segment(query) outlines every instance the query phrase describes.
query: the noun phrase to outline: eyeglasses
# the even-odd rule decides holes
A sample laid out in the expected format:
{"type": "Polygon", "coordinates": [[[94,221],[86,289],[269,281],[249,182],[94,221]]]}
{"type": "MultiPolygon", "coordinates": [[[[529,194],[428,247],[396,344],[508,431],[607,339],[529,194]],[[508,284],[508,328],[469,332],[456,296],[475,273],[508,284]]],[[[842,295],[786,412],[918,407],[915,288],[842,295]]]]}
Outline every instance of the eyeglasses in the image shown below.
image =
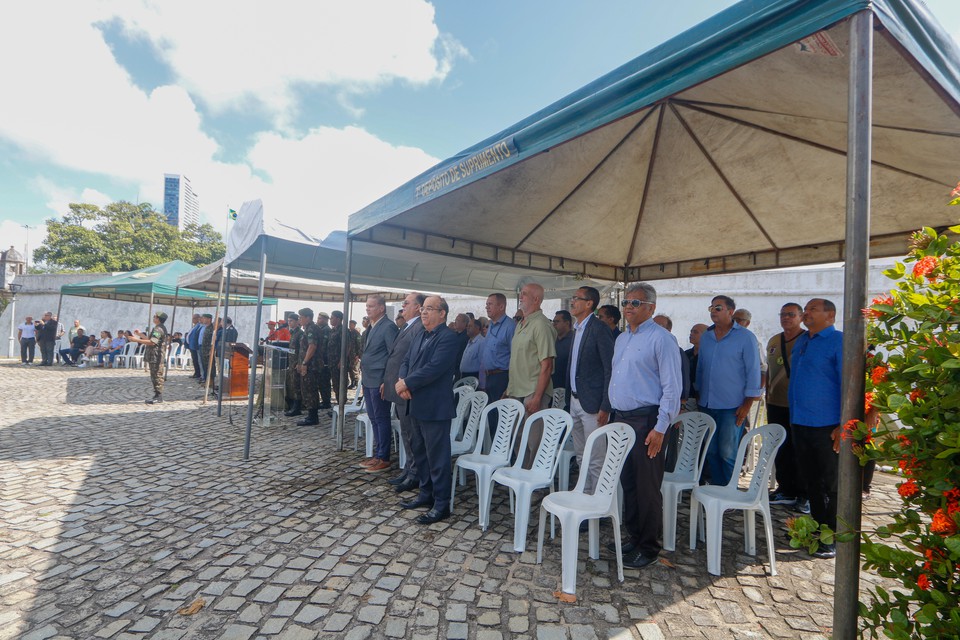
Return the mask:
{"type": "Polygon", "coordinates": [[[437,307],[428,306],[425,306],[421,307],[421,312],[437,312],[441,311],[441,309],[437,307]]]}
{"type": "Polygon", "coordinates": [[[717,305],[708,306],[707,308],[708,312],[718,312],[726,310],[727,308],[726,306],[721,304],[717,304],[717,305]]]}
{"type": "Polygon", "coordinates": [[[575,300],[584,301],[584,302],[589,301],[589,298],[582,297],[578,296],[571,296],[571,300],[575,300]]]}
{"type": "Polygon", "coordinates": [[[798,314],[795,312],[781,312],[780,314],[779,312],[779,317],[784,318],[789,318],[796,317],[798,314]]]}
{"type": "Polygon", "coordinates": [[[624,308],[630,307],[637,308],[644,304],[654,305],[654,303],[643,300],[635,299],[626,299],[621,301],[621,306],[624,308]]]}

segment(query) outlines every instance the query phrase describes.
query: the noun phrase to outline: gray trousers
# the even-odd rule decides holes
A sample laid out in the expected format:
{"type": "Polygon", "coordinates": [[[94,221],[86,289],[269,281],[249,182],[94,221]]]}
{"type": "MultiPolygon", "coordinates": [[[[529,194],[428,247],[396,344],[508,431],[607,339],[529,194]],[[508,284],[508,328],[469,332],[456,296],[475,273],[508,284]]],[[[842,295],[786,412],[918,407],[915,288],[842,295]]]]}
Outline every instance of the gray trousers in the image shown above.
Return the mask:
{"type": "Polygon", "coordinates": [[[581,474],[587,473],[584,492],[593,495],[596,481],[602,468],[606,452],[606,438],[602,437],[595,444],[588,464],[584,464],[583,458],[586,440],[595,431],[599,428],[598,421],[598,414],[590,414],[585,411],[577,398],[571,398],[570,405],[570,414],[573,419],[573,427],[572,434],[574,447],[581,474]]]}

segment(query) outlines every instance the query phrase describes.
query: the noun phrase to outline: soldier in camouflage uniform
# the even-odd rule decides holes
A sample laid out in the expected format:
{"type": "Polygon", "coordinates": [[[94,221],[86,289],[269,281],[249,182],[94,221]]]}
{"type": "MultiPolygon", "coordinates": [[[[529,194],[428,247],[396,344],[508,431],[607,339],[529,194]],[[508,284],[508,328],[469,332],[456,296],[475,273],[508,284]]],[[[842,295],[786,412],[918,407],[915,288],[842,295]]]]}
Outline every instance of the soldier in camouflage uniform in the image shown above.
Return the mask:
{"type": "Polygon", "coordinates": [[[297,426],[311,426],[319,424],[318,410],[319,400],[319,391],[318,386],[320,369],[322,365],[321,336],[320,327],[313,320],[314,312],[309,308],[304,308],[299,311],[302,334],[300,338],[300,363],[298,369],[300,375],[302,404],[308,413],[307,417],[297,422],[297,426]]]}
{"type": "Polygon", "coordinates": [[[325,312],[319,312],[317,315],[317,324],[320,334],[320,342],[318,346],[319,352],[323,361],[318,372],[318,386],[321,399],[319,409],[331,409],[331,367],[329,366],[328,353],[330,338],[332,331],[329,325],[329,315],[325,312]]]}
{"type": "Polygon", "coordinates": [[[148,334],[142,334],[138,331],[130,340],[145,345],[144,361],[148,364],[154,392],[153,398],[144,402],[148,404],[162,403],[163,379],[163,372],[162,367],[167,346],[168,332],[164,324],[167,318],[167,313],[159,312],[152,317],[155,325],[148,334]]]}
{"type": "Polygon", "coordinates": [[[288,356],[288,366],[286,379],[287,395],[289,408],[284,415],[291,417],[301,415],[302,402],[301,391],[301,384],[299,371],[300,359],[300,339],[302,335],[302,330],[299,326],[299,317],[292,312],[288,313],[288,326],[290,333],[289,348],[293,351],[288,356]]]}
{"type": "MultiPolygon", "coordinates": [[[[327,346],[326,357],[326,363],[329,364],[334,394],[336,394],[338,403],[340,402],[339,396],[341,371],[340,362],[341,344],[343,332],[345,328],[342,321],[343,315],[341,311],[333,311],[330,318],[331,327],[331,331],[327,346]]],[[[346,362],[351,363],[354,357],[354,341],[348,333],[347,344],[347,355],[346,362]]]]}

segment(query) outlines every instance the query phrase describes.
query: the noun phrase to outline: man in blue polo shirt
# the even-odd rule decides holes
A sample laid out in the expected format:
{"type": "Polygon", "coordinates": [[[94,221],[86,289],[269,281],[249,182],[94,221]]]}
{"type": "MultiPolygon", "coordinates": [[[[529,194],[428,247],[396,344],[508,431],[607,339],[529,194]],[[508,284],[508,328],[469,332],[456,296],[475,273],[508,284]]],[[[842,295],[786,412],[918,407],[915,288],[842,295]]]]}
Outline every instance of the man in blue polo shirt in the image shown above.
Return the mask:
{"type": "Polygon", "coordinates": [[[707,455],[707,464],[711,484],[725,486],[733,476],[736,455],[746,419],[753,403],[762,395],[759,352],[755,335],[732,319],[737,306],[729,296],[719,295],[713,298],[708,309],[713,323],[701,336],[695,387],[699,390],[698,409],[712,417],[716,423],[716,432],[710,443],[707,455]]]}
{"type": "Polygon", "coordinates": [[[486,392],[491,403],[503,398],[509,382],[509,370],[511,351],[511,345],[516,326],[515,320],[506,315],[506,297],[500,293],[493,293],[487,297],[486,309],[489,319],[488,331],[480,349],[481,385],[486,392]]]}
{"type": "MultiPolygon", "coordinates": [[[[791,375],[788,394],[794,451],[798,468],[809,498],[811,516],[820,524],[825,524],[836,530],[837,523],[838,456],[841,434],[840,427],[843,335],[835,329],[836,307],[830,300],[812,299],[804,307],[803,322],[808,330],[796,340],[791,356],[791,375]]],[[[820,545],[815,557],[830,558],[835,556],[835,545],[820,545]]]]}

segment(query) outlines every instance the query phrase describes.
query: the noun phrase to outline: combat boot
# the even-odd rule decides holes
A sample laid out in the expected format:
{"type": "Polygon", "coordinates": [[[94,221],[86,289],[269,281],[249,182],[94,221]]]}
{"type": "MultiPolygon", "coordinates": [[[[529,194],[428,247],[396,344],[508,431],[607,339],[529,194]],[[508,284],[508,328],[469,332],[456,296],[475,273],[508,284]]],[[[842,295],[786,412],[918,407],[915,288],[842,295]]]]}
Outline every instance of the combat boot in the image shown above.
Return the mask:
{"type": "Polygon", "coordinates": [[[161,393],[155,393],[154,397],[150,400],[146,400],[145,403],[150,405],[154,404],[158,404],[163,402],[161,393]]]}
{"type": "Polygon", "coordinates": [[[307,417],[301,420],[296,423],[297,426],[312,426],[319,425],[318,409],[314,408],[315,409],[309,409],[307,417]]]}
{"type": "Polygon", "coordinates": [[[290,409],[284,412],[284,416],[291,417],[302,415],[301,406],[300,401],[294,401],[290,409]]]}

